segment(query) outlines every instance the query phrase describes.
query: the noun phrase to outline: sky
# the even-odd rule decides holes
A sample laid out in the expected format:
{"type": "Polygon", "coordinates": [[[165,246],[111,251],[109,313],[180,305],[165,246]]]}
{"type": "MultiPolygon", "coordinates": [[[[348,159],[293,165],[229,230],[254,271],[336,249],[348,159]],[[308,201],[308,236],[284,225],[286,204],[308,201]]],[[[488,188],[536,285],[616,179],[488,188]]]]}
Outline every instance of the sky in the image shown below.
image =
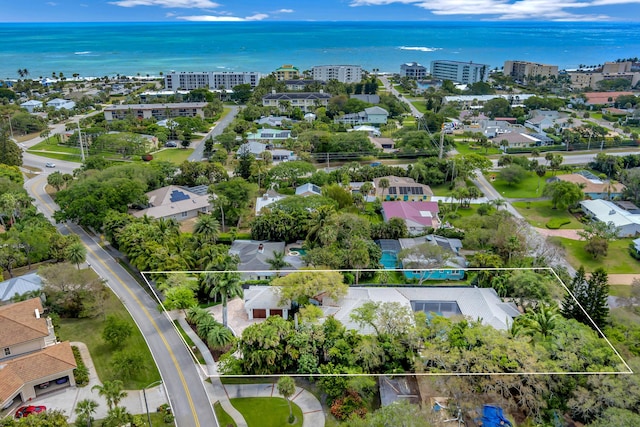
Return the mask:
{"type": "Polygon", "coordinates": [[[416,21],[420,20],[461,21],[476,21],[480,20],[501,21],[640,21],[640,0],[20,0],[11,2],[10,7],[3,7],[0,22],[66,22],[183,21],[230,22],[251,21],[416,21]]]}

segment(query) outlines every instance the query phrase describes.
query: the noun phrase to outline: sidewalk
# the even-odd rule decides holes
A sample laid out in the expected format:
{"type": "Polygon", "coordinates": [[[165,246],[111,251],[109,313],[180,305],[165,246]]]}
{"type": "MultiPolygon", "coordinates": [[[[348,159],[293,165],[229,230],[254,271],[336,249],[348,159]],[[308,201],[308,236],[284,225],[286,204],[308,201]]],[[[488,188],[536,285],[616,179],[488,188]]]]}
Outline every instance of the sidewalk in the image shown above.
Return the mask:
{"type": "MultiPolygon", "coordinates": [[[[280,397],[275,384],[243,384],[223,385],[217,371],[217,365],[207,347],[187,323],[181,312],[173,312],[171,318],[177,318],[182,328],[202,353],[206,366],[201,366],[203,370],[203,376],[208,376],[211,383],[203,381],[212,404],[219,400],[222,407],[234,420],[238,427],[247,427],[247,423],[241,413],[231,405],[230,398],[260,397],[280,397]]],[[[296,391],[291,400],[300,407],[304,415],[303,427],[311,427],[324,426],[325,416],[321,405],[314,395],[300,387],[296,387],[296,391]]]]}
{"type": "MultiPolygon", "coordinates": [[[[108,408],[105,399],[99,395],[97,390],[91,390],[94,385],[102,385],[99,379],[87,347],[83,342],[72,342],[71,345],[79,348],[82,359],[89,370],[89,385],[82,387],[70,387],[41,396],[29,402],[32,405],[44,405],[49,409],[56,409],[61,410],[69,417],[69,421],[72,422],[76,419],[75,409],[79,401],[86,399],[90,399],[96,401],[99,405],[93,417],[96,419],[102,419],[107,416],[108,408]]],[[[146,409],[142,390],[126,390],[128,395],[120,402],[120,406],[124,407],[132,414],[146,414],[146,409]]],[[[152,388],[146,389],[146,394],[148,406],[150,412],[155,412],[158,406],[168,402],[163,385],[161,384],[152,388]]]]}

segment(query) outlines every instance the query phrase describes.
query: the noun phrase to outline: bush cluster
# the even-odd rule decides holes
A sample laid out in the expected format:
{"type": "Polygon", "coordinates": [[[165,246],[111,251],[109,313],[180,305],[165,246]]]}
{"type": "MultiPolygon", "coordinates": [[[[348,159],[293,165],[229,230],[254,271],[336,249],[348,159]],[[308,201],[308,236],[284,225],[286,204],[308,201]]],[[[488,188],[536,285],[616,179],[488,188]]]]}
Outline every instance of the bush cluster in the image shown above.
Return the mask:
{"type": "Polygon", "coordinates": [[[546,223],[546,227],[549,229],[558,229],[562,227],[564,225],[570,224],[570,220],[566,218],[552,218],[546,223]]]}
{"type": "Polygon", "coordinates": [[[77,367],[73,370],[76,386],[81,387],[86,386],[89,382],[89,371],[82,359],[78,347],[72,346],[73,353],[76,363],[77,367]]]}

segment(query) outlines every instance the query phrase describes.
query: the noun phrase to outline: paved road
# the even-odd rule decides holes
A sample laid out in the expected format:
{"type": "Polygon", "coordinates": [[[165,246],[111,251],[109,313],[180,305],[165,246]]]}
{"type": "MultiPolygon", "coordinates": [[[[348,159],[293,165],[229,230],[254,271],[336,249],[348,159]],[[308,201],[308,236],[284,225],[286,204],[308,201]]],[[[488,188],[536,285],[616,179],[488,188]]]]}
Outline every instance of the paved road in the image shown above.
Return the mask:
{"type": "MultiPolygon", "coordinates": [[[[78,226],[71,224],[59,224],[58,228],[65,233],[76,233],[88,249],[87,261],[97,273],[102,277],[123,303],[133,317],[145,338],[159,369],[168,393],[178,427],[206,427],[218,425],[201,378],[189,353],[170,320],[157,310],[157,304],[135,281],[103,248],[78,226]]],[[[43,173],[27,181],[25,187],[29,193],[36,201],[37,208],[50,218],[57,206],[44,190],[47,174],[43,173]]],[[[25,164],[29,166],[36,156],[25,155],[25,164]]],[[[69,162],[60,163],[60,171],[69,169],[69,162]]]]}
{"type": "Polygon", "coordinates": [[[239,111],[239,106],[231,106],[231,111],[223,118],[202,138],[201,142],[196,145],[193,152],[189,157],[188,160],[193,161],[199,161],[204,158],[204,141],[210,137],[214,138],[222,133],[225,128],[231,123],[239,111]]]}
{"type": "Polygon", "coordinates": [[[424,115],[406,98],[396,90],[386,76],[377,76],[381,81],[387,90],[409,106],[413,116],[418,118],[424,115]]]}

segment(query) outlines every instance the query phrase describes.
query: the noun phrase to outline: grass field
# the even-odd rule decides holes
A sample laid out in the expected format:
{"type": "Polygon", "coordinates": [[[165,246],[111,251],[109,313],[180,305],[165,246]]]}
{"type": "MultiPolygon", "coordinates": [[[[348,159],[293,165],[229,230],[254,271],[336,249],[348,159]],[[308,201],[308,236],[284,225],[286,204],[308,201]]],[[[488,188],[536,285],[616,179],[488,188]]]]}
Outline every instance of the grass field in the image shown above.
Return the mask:
{"type": "Polygon", "coordinates": [[[88,347],[99,377],[101,381],[119,379],[123,381],[125,389],[141,389],[145,386],[160,379],[160,374],[143,337],[130,315],[116,296],[109,290],[109,296],[104,305],[105,313],[94,318],[84,319],[60,319],[60,325],[58,332],[61,340],[84,342],[88,347]],[[126,320],[133,328],[133,333],[124,346],[125,350],[134,350],[140,353],[143,358],[143,368],[135,377],[123,378],[118,378],[110,365],[114,350],[111,346],[105,343],[101,336],[104,324],[104,320],[107,315],[113,315],[126,320]]]}
{"type": "Polygon", "coordinates": [[[194,149],[189,148],[185,149],[181,148],[170,148],[166,149],[163,149],[152,154],[155,160],[168,161],[177,165],[181,164],[188,159],[189,156],[193,153],[194,149]]]}
{"type": "Polygon", "coordinates": [[[237,425],[231,416],[224,410],[219,402],[214,403],[214,410],[218,421],[220,426],[225,427],[236,427],[237,425]]]}
{"type": "Polygon", "coordinates": [[[289,408],[287,402],[284,398],[274,397],[258,397],[256,398],[236,398],[230,399],[231,403],[244,417],[249,427],[273,427],[296,426],[302,426],[303,420],[303,415],[301,409],[294,403],[291,404],[295,420],[294,424],[290,424],[286,421],[289,415],[289,408]]]}
{"type": "Polygon", "coordinates": [[[621,239],[609,242],[608,255],[595,261],[584,249],[586,241],[580,240],[579,241],[557,237],[550,237],[550,240],[565,249],[567,259],[573,267],[577,268],[582,264],[587,272],[593,271],[599,267],[603,267],[608,273],[615,274],[631,274],[640,272],[640,262],[632,258],[628,250],[628,246],[632,239],[621,239]]]}
{"type": "Polygon", "coordinates": [[[513,202],[512,204],[525,218],[531,225],[540,228],[545,228],[548,221],[553,218],[568,219],[570,223],[559,228],[562,229],[582,229],[584,225],[566,210],[552,209],[552,205],[550,201],[534,201],[532,202],[513,202]]]}
{"type": "Polygon", "coordinates": [[[477,154],[490,156],[491,155],[499,155],[503,151],[496,147],[490,147],[486,149],[482,147],[474,145],[474,142],[464,142],[457,139],[455,146],[457,151],[461,154],[477,154]]]}
{"type": "Polygon", "coordinates": [[[505,198],[537,198],[542,196],[545,184],[545,180],[553,176],[552,172],[547,172],[544,177],[540,178],[533,172],[527,172],[526,178],[518,184],[510,185],[499,178],[497,173],[486,174],[485,176],[497,191],[505,198]],[[496,177],[493,181],[491,179],[492,175],[496,177]]]}

